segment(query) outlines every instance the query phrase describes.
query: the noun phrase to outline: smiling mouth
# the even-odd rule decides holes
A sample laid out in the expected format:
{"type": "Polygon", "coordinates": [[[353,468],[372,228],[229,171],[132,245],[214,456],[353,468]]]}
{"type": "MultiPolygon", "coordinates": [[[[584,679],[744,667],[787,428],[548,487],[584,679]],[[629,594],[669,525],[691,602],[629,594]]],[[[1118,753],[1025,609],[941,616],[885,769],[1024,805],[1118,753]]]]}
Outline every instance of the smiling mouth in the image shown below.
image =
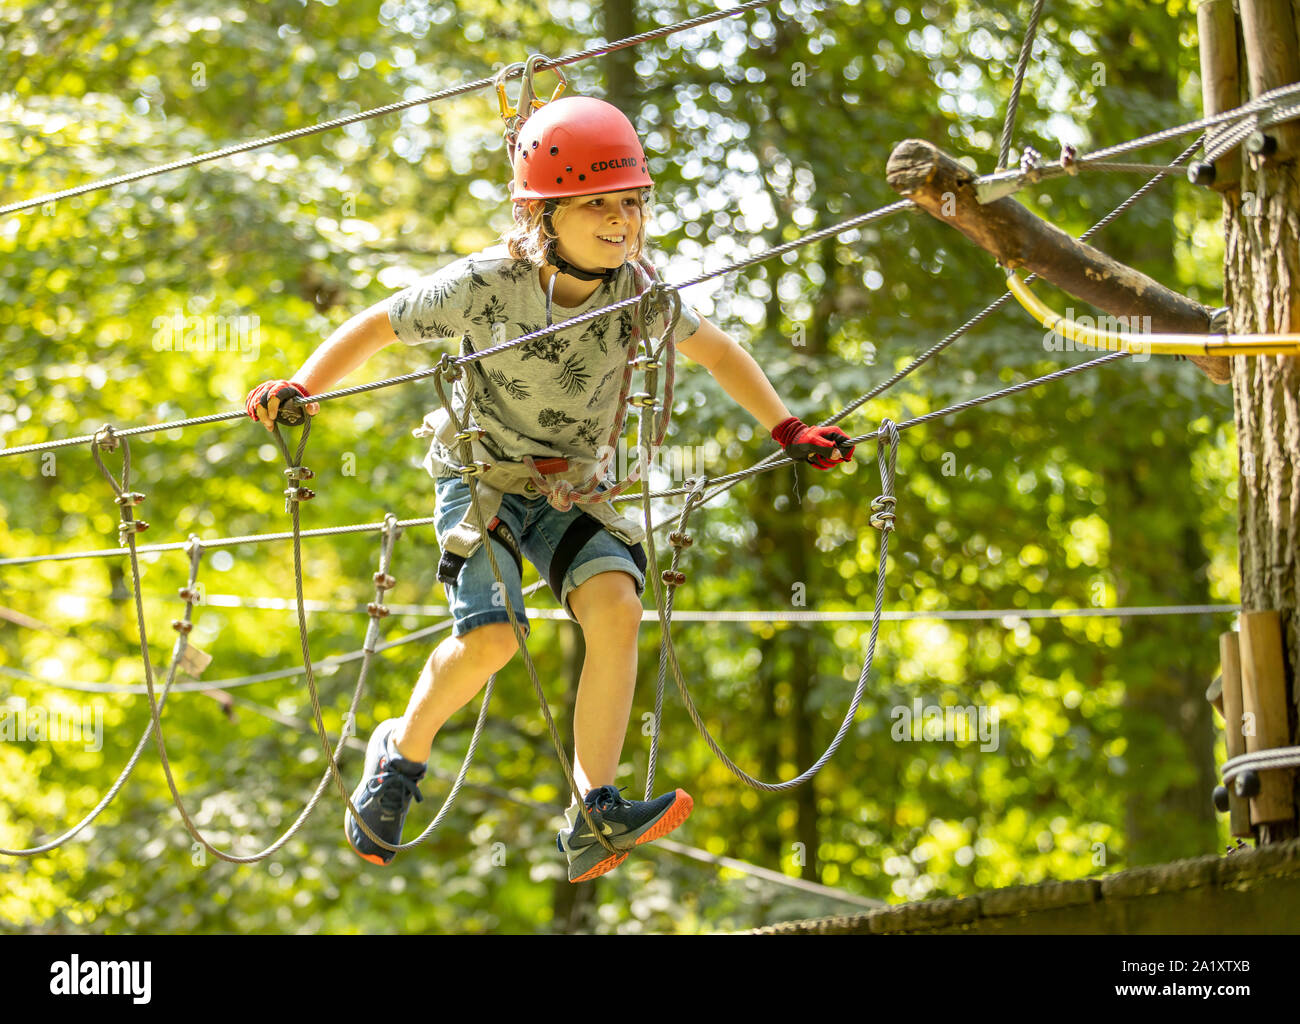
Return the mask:
{"type": "Polygon", "coordinates": [[[626,236],[622,234],[605,236],[601,234],[597,236],[600,240],[608,244],[619,246],[625,244],[626,236]]]}

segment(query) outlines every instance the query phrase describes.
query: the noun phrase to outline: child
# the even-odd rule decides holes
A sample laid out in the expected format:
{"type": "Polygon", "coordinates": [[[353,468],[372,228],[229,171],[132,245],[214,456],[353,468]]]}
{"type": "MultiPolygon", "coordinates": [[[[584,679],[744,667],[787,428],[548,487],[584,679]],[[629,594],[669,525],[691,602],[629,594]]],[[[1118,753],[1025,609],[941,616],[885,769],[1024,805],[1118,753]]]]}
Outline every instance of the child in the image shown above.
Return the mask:
{"type": "MultiPolygon", "coordinates": [[[[612,856],[594,839],[575,802],[557,839],[572,883],[596,878],[622,863],[631,847],[664,836],[688,817],[693,801],[681,788],[650,801],[625,800],[614,783],[634,693],[645,567],[642,524],[619,516],[608,503],[573,504],[563,483],[581,487],[615,423],[633,319],[629,309],[503,351],[464,368],[476,378],[468,410],[464,379],[455,384],[453,406],[484,433],[477,442],[485,462],[530,467],[508,491],[479,484],[506,594],[526,635],[520,556],[533,563],[585,635],[586,655],[574,706],[575,779],[596,825],[620,853],[612,856]]],[[[514,156],[515,225],[500,246],[466,257],[350,319],[324,342],[290,381],[266,381],[247,396],[248,413],[270,430],[283,400],[325,392],[393,340],[415,345],[461,336],[464,355],[633,295],[633,262],[642,257],[650,179],[636,129],[617,108],[594,98],[555,99],[530,116],[519,131],[514,156]]],[[[369,741],[363,779],[351,798],[365,824],[392,845],[400,844],[403,823],[440,727],[512,659],[518,647],[470,505],[469,487],[455,471],[463,461],[445,412],[436,409],[415,434],[434,437],[424,466],[437,481],[436,533],[443,555],[439,570],[455,621],[453,634],[433,650],[402,717],[381,723],[369,741]]],[[[765,427],[789,454],[824,469],[853,456],[845,434],[836,427],[808,427],[790,414],[755,361],[731,338],[683,305],[678,325],[677,351],[708,369],[726,392],[765,427]]],[[[387,865],[393,855],[368,839],[346,812],[344,829],[354,850],[367,861],[387,865]]]]}

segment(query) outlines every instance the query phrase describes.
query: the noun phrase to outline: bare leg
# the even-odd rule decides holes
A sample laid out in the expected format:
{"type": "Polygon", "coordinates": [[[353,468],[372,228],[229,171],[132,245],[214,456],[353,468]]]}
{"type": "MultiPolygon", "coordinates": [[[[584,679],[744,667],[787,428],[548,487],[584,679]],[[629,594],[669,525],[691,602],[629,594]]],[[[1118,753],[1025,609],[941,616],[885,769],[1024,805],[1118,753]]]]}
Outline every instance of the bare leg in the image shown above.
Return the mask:
{"type": "Polygon", "coordinates": [[[593,788],[615,783],[635,690],[637,663],[637,636],[642,610],[631,575],[613,570],[595,576],[570,592],[569,602],[583,630],[586,643],[586,653],[576,698],[574,725],[575,741],[575,779],[582,794],[593,788]]]}
{"type": "Polygon", "coordinates": [[[460,637],[447,637],[430,655],[409,701],[402,723],[394,733],[394,742],[401,756],[413,761],[427,762],[436,733],[454,713],[474,698],[486,684],[491,675],[505,666],[518,648],[514,632],[508,623],[492,623],[473,630],[460,637]]]}

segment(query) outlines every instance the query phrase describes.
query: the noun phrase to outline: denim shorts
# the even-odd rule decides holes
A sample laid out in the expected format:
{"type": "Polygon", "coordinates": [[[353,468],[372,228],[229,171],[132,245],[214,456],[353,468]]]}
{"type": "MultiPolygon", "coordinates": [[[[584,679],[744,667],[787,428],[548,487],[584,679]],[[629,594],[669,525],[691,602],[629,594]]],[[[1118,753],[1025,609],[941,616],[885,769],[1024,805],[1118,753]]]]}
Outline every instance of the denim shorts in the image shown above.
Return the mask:
{"type": "MultiPolygon", "coordinates": [[[[522,557],[534,566],[544,580],[549,578],[553,556],[568,528],[585,513],[577,506],[563,513],[551,507],[546,497],[505,494],[498,515],[517,539],[522,557]]],[[[484,624],[510,621],[488,557],[486,545],[481,545],[463,564],[456,584],[444,584],[454,621],[453,635],[460,636],[484,624]]],[[[577,621],[567,600],[571,591],[599,573],[621,570],[633,578],[639,598],[644,591],[645,578],[628,545],[604,529],[599,530],[581,547],[564,574],[561,589],[561,603],[570,618],[577,621]]],[[[459,476],[437,478],[436,535],[441,548],[446,533],[459,523],[471,506],[469,487],[459,476]]],[[[490,539],[509,601],[526,635],[530,630],[525,613],[521,576],[510,550],[494,536],[490,539]]]]}

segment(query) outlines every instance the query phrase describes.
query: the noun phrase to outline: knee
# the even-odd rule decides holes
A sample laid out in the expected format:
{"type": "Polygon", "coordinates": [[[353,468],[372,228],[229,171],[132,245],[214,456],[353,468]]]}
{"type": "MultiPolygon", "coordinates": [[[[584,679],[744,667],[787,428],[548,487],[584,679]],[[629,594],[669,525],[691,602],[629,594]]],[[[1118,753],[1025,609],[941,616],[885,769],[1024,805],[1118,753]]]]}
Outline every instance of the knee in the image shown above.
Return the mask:
{"type": "Polygon", "coordinates": [[[498,672],[508,664],[519,648],[514,631],[509,623],[494,622],[482,625],[471,630],[458,638],[463,656],[471,660],[486,674],[498,672]]]}
{"type": "Polygon", "coordinates": [[[624,634],[637,632],[641,621],[643,608],[633,577],[623,572],[600,573],[570,593],[570,605],[585,633],[594,630],[601,634],[615,632],[624,634]]]}

